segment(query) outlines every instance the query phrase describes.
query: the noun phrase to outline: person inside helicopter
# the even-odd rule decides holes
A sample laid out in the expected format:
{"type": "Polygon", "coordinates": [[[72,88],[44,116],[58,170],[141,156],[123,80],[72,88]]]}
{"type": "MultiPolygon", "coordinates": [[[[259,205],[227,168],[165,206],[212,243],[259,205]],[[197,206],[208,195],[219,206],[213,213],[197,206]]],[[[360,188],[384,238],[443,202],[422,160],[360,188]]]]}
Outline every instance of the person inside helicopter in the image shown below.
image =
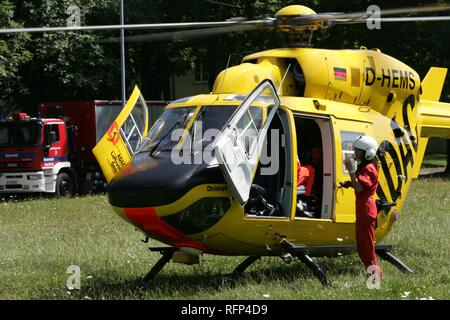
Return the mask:
{"type": "Polygon", "coordinates": [[[298,157],[297,158],[297,192],[298,200],[297,207],[302,214],[307,217],[314,218],[314,213],[309,210],[313,209],[313,204],[312,191],[315,179],[316,172],[315,168],[311,165],[302,165],[298,157]]]}

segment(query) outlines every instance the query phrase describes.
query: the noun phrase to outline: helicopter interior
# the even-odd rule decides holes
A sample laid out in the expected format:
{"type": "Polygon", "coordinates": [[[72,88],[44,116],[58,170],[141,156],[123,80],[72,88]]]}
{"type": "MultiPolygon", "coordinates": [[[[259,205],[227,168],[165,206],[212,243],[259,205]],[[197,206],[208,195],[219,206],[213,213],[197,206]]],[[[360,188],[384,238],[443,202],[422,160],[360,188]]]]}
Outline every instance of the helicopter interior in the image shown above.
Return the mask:
{"type": "Polygon", "coordinates": [[[297,205],[296,218],[314,218],[331,219],[332,194],[333,176],[333,153],[331,124],[329,119],[325,118],[316,118],[299,115],[294,115],[297,138],[297,156],[302,166],[307,166],[315,172],[311,195],[310,197],[305,197],[305,186],[298,186],[297,193],[297,205]]]}
{"type": "Polygon", "coordinates": [[[306,183],[302,183],[302,185],[297,185],[297,204],[296,216],[303,217],[316,217],[320,216],[320,210],[322,198],[322,185],[323,183],[319,177],[323,176],[322,141],[320,129],[314,119],[297,117],[295,118],[297,138],[297,156],[299,160],[300,166],[310,171],[307,179],[311,179],[312,188],[311,195],[306,195],[306,183]]]}
{"type": "MultiPolygon", "coordinates": [[[[292,153],[290,135],[285,133],[289,132],[290,126],[287,115],[283,109],[279,109],[276,116],[270,126],[266,139],[267,153],[263,152],[251,190],[249,200],[245,207],[246,217],[252,217],[289,218],[292,206],[292,187],[288,181],[293,181],[293,176],[297,172],[293,172],[292,153]],[[265,170],[272,165],[274,161],[278,161],[279,167],[275,174],[264,174],[265,170]],[[272,162],[268,163],[263,160],[265,153],[272,162]],[[272,139],[279,139],[278,144],[272,144],[272,139]],[[278,130],[279,135],[274,135],[272,129],[278,130]],[[274,157],[275,152],[279,155],[274,157]]],[[[298,186],[297,191],[297,203],[303,201],[301,210],[297,204],[296,219],[305,218],[312,218],[331,219],[331,212],[333,197],[332,189],[333,185],[333,153],[332,140],[331,122],[326,118],[316,118],[300,115],[294,115],[297,138],[297,156],[303,166],[309,165],[315,169],[315,177],[312,190],[312,196],[309,201],[305,201],[304,193],[304,186],[298,186]]]]}

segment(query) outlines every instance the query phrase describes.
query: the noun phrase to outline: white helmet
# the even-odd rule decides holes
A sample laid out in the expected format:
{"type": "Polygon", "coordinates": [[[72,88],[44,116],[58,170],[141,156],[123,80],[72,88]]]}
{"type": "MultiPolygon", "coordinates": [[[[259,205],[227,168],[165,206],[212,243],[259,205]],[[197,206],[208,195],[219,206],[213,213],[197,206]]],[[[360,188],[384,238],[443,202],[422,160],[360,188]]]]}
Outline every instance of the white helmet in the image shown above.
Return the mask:
{"type": "Polygon", "coordinates": [[[367,160],[371,160],[374,158],[376,154],[378,149],[378,145],[376,141],[373,137],[367,136],[359,136],[354,142],[353,147],[361,150],[365,151],[365,159],[367,160]]]}

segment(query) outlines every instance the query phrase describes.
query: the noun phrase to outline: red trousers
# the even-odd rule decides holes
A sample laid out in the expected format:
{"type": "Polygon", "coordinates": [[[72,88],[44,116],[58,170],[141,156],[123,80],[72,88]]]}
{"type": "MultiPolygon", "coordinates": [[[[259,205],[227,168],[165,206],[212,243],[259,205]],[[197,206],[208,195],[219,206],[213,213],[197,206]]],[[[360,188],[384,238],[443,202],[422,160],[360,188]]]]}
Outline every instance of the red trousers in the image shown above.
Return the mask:
{"type": "Polygon", "coordinates": [[[371,216],[363,210],[362,212],[357,210],[356,219],[356,235],[357,247],[358,253],[366,269],[371,265],[378,266],[378,263],[376,258],[374,240],[374,233],[376,218],[371,216]]]}

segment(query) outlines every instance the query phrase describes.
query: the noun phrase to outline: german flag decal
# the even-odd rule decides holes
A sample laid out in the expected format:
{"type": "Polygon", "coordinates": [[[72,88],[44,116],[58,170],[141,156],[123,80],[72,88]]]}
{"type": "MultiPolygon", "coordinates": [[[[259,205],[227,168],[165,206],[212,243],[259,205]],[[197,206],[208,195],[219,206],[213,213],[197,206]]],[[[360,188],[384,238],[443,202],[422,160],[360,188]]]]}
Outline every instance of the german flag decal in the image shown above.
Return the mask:
{"type": "Polygon", "coordinates": [[[334,74],[335,80],[347,81],[347,73],[346,68],[342,68],[334,67],[334,74]]]}

